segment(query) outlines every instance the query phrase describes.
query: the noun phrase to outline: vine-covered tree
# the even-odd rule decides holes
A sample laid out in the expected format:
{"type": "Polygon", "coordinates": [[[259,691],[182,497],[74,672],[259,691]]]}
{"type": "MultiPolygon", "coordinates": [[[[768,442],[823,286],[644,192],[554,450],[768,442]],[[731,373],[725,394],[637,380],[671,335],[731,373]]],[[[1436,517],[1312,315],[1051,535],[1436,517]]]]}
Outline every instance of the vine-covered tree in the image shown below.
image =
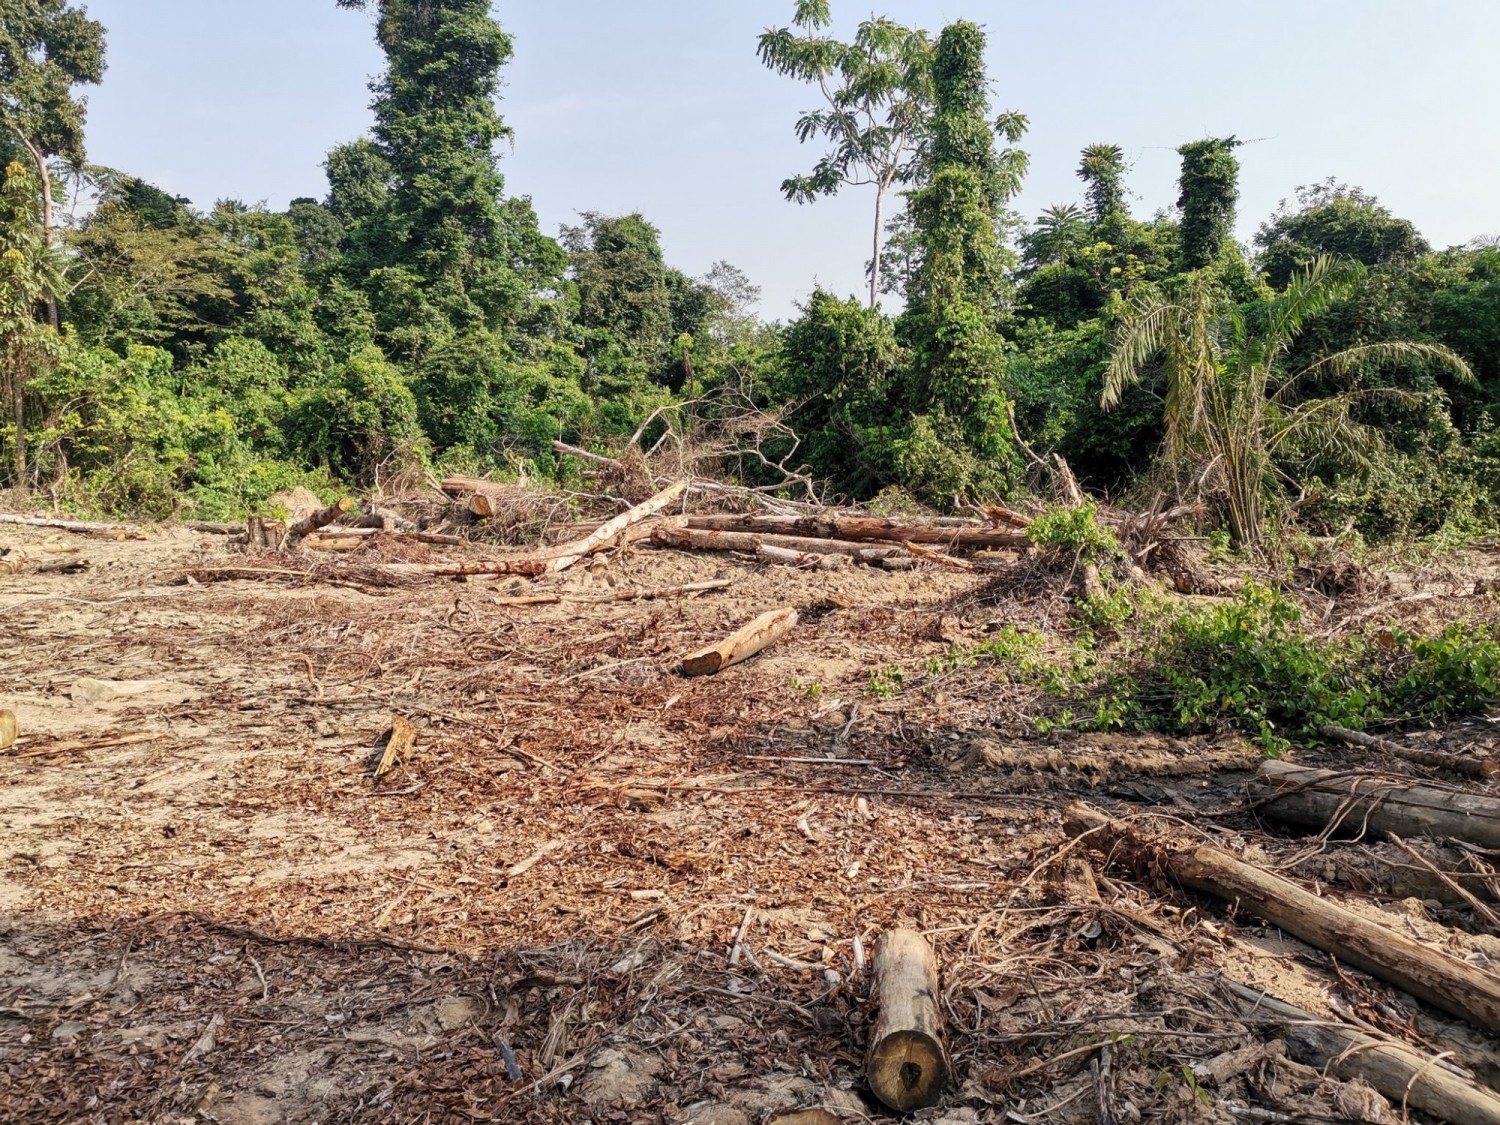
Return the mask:
{"type": "Polygon", "coordinates": [[[59,282],[54,258],[43,236],[36,181],[26,165],[16,160],[6,168],[4,185],[0,190],[0,370],[13,421],[11,438],[14,488],[26,488],[28,463],[26,415],[26,386],[36,371],[56,354],[59,337],[51,327],[38,322],[36,313],[39,303],[55,295],[59,282]]]}
{"type": "Polygon", "coordinates": [[[1238,183],[1239,163],[1233,151],[1242,143],[1232,136],[1227,138],[1211,138],[1185,144],[1177,150],[1182,159],[1178,205],[1181,211],[1181,267],[1188,271],[1205,267],[1217,259],[1231,235],[1239,194],[1238,183]]]}
{"type": "Polygon", "coordinates": [[[1119,146],[1107,144],[1093,144],[1084,149],[1077,175],[1085,183],[1089,217],[1096,226],[1115,214],[1125,211],[1125,192],[1123,181],[1125,168],[1123,151],[1119,146]]]}

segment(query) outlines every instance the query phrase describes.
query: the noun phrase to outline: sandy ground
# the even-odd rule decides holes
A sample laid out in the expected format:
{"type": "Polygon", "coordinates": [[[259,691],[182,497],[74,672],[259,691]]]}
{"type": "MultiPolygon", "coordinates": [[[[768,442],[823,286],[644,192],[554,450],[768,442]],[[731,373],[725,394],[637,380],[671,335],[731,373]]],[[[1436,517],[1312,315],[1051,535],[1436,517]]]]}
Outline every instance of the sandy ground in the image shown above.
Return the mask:
{"type": "MultiPolygon", "coordinates": [[[[1116,883],[1101,902],[1078,901],[1045,861],[1063,842],[1058,811],[1071,797],[1214,814],[1230,807],[1255,756],[1243,748],[1113,737],[1042,743],[1028,737],[1024,703],[991,669],[934,675],[927,663],[1023,613],[970,573],[767,570],[726,558],[632,550],[542,584],[481,580],[391,590],[267,580],[207,581],[213,567],[245,563],[213,537],[174,528],[137,542],[4,528],[0,542],[37,558],[86,558],[82,574],[0,576],[0,706],[16,711],[23,737],[0,761],[0,1118],[17,1121],[661,1121],[735,1125],[822,1107],[837,1120],[885,1120],[859,1076],[868,1010],[862,962],[884,928],[903,923],[925,931],[941,957],[955,1079],[938,1121],[1091,1121],[1097,1115],[1083,1058],[1026,1071],[1111,1016],[1152,1042],[1120,1051],[1120,1098],[1136,1120],[1224,1120],[1234,1098],[1344,1112],[1366,1092],[1270,1063],[1232,1089],[1205,1091],[1181,1069],[1250,1041],[1212,993],[1218,968],[1321,1012],[1342,983],[1324,956],[1215,908],[1116,883]],[[714,678],[683,679],[675,661],[764,610],[796,606],[803,621],[785,643],[714,678]],[[419,728],[412,759],[376,784],[370,774],[394,715],[419,728]],[[608,602],[604,596],[715,578],[732,585],[698,597],[608,602]],[[521,608],[496,603],[521,591],[590,599],[521,608]]],[[[1436,928],[1421,905],[1372,899],[1366,910],[1436,928]]],[[[1464,934],[1470,959],[1497,952],[1464,934]]],[[[1259,846],[1226,830],[1226,847],[1259,846]]]]}

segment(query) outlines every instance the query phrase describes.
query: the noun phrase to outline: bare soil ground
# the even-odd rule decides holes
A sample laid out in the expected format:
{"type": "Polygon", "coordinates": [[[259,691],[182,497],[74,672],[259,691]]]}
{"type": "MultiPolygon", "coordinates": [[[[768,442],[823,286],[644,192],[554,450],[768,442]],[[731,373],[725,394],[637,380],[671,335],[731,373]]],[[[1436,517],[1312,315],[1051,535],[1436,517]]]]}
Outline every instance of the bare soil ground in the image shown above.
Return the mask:
{"type": "MultiPolygon", "coordinates": [[[[1059,811],[1071,798],[1165,809],[1269,863],[1308,863],[1302,843],[1265,837],[1236,809],[1256,753],[1244,747],[1104,736],[1047,742],[1028,734],[1024,699],[984,668],[926,676],[925,663],[1007,621],[1067,629],[1054,602],[999,595],[987,579],[965,573],[770,570],[724,558],[632,549],[546,582],[446,581],[398,592],[269,578],[183,584],[183,573],[244,563],[213,538],[179,529],[124,543],[5,528],[0,541],[34,554],[77,547],[92,565],[84,574],[0,577],[0,704],[17,712],[23,739],[0,758],[0,1120],[20,1122],[613,1121],[737,1125],[821,1108],[835,1120],[888,1121],[860,1077],[868,1006],[863,957],[889,925],[917,925],[939,951],[955,1079],[937,1122],[1093,1122],[1098,1111],[1085,1048],[1116,1031],[1116,1100],[1126,1121],[1231,1120],[1230,1106],[1279,1106],[1359,1120],[1400,1120],[1368,1087],[1331,1080],[1267,1051],[1225,1078],[1198,1078],[1192,1067],[1260,1041],[1216,988],[1221,971],[1320,1013],[1344,1002],[1387,1024],[1461,1038],[1478,1070],[1497,1045],[1251,921],[1167,890],[1102,879],[1093,897],[1066,882],[1059,811]],[[787,642],[714,678],[682,679],[674,662],[764,610],[793,604],[803,619],[787,642]],[[496,597],[541,589],[587,597],[722,577],[733,585],[702,597],[504,607],[496,597]],[[419,727],[412,759],[376,785],[371,767],[394,714],[419,727]]],[[[1368,893],[1365,907],[1416,931],[1451,919],[1431,904],[1368,893]]],[[[1483,964],[1500,953],[1494,938],[1460,932],[1458,953],[1483,964]]],[[[1461,569],[1421,610],[1474,583],[1461,569]]]]}

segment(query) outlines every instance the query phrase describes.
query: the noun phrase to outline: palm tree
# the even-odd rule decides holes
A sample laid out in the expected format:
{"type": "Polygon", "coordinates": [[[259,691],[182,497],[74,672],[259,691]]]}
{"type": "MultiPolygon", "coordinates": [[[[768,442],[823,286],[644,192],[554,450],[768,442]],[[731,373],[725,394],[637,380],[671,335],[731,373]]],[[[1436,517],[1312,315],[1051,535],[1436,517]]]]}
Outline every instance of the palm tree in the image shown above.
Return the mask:
{"type": "Polygon", "coordinates": [[[1057,204],[1046,208],[1037,219],[1035,227],[1027,239],[1027,248],[1032,259],[1040,266],[1064,263],[1072,253],[1082,247],[1087,239],[1086,214],[1073,204],[1057,204]]]}
{"type": "Polygon", "coordinates": [[[1381,433],[1354,420],[1351,409],[1362,400],[1379,395],[1411,403],[1419,396],[1394,388],[1355,389],[1321,398],[1300,399],[1303,389],[1316,376],[1345,377],[1361,363],[1413,359],[1439,365],[1464,382],[1474,382],[1474,375],[1461,356],[1442,345],[1404,341],[1359,344],[1322,357],[1302,369],[1288,374],[1281,363],[1307,320],[1353,292],[1364,272],[1360,266],[1323,257],[1292,278],[1284,291],[1258,306],[1243,308],[1229,301],[1205,270],[1195,274],[1184,301],[1138,298],[1117,330],[1100,404],[1107,410],[1117,405],[1125,388],[1138,381],[1147,362],[1160,357],[1166,379],[1164,456],[1171,463],[1193,465],[1226,499],[1231,535],[1238,544],[1255,547],[1261,542],[1265,504],[1278,480],[1277,455],[1293,448],[1346,454],[1362,461],[1385,444],[1381,433]]]}

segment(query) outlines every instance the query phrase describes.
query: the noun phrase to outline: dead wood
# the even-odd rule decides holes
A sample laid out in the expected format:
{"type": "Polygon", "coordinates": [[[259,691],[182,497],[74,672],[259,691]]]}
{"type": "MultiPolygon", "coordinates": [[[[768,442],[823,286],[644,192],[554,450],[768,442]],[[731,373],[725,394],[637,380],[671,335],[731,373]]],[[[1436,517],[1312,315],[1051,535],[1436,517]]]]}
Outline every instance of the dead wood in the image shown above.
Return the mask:
{"type": "Polygon", "coordinates": [[[397,538],[436,545],[453,546],[462,546],[468,541],[461,536],[412,530],[408,531],[390,530],[379,527],[345,526],[327,527],[318,533],[320,537],[327,539],[365,539],[382,534],[387,534],[397,538]]]}
{"type": "Polygon", "coordinates": [[[722,641],[685,657],[682,662],[682,673],[689,676],[711,675],[745,660],[785,637],[798,622],[797,610],[788,607],[764,613],[722,641]]]}
{"type": "Polygon", "coordinates": [[[691,530],[764,534],[782,537],[792,536],[849,541],[935,544],[958,548],[1000,548],[1023,549],[1031,545],[1026,534],[1010,531],[1000,531],[975,524],[964,526],[944,526],[936,521],[912,522],[872,516],[830,514],[801,516],[737,515],[696,516],[687,518],[686,525],[691,530]]]}
{"type": "Polygon", "coordinates": [[[1310,892],[1280,876],[1259,870],[1216,848],[1146,834],[1131,825],[1113,819],[1079,802],[1067,808],[1064,822],[1070,837],[1084,837],[1095,850],[1140,869],[1161,870],[1189,889],[1216,896],[1330,954],[1450,1014],[1489,1030],[1500,1030],[1500,979],[1310,892]]]}
{"type": "Polygon", "coordinates": [[[285,522],[261,516],[250,516],[247,521],[246,530],[246,542],[250,550],[265,550],[280,551],[286,546],[288,534],[285,522]]]}
{"type": "Polygon", "coordinates": [[[1486,848],[1500,848],[1500,800],[1433,783],[1418,783],[1367,773],[1338,773],[1269,760],[1263,763],[1249,790],[1259,812],[1285,822],[1344,834],[1391,833],[1404,837],[1434,837],[1461,840],[1486,848]]]}
{"type": "Polygon", "coordinates": [[[1405,746],[1394,741],[1330,724],[1319,727],[1319,732],[1328,738],[1353,746],[1389,754],[1405,761],[1450,770],[1475,780],[1485,780],[1500,776],[1500,763],[1491,758],[1462,755],[1405,746]]]}
{"type": "Polygon", "coordinates": [[[332,552],[348,552],[357,551],[366,545],[366,539],[357,537],[349,537],[337,536],[320,533],[303,538],[299,545],[308,549],[313,550],[332,552]]]}
{"type": "Polygon", "coordinates": [[[73,533],[121,535],[131,538],[144,538],[144,533],[140,529],[126,525],[73,521],[39,517],[31,517],[8,514],[0,514],[0,524],[5,524],[61,530],[73,533]]]}
{"type": "Polygon", "coordinates": [[[87,571],[91,566],[89,559],[58,559],[44,561],[38,564],[36,570],[37,574],[73,574],[87,571]]]}
{"type": "Polygon", "coordinates": [[[659,545],[682,549],[738,552],[756,555],[763,545],[804,554],[835,554],[851,556],[865,562],[877,562],[902,552],[900,547],[873,548],[867,543],[786,535],[723,531],[664,526],[654,529],[651,539],[659,545]]]}
{"type": "Polygon", "coordinates": [[[0,750],[8,749],[15,744],[19,736],[19,726],[15,714],[9,710],[0,710],[0,750]]]}
{"type": "Polygon", "coordinates": [[[1297,1062],[1324,1070],[1342,1080],[1362,1079],[1397,1106],[1408,1106],[1456,1125],[1500,1125],[1500,1099],[1445,1068],[1438,1058],[1424,1057],[1405,1045],[1376,1037],[1342,1023],[1325,1020],[1238,983],[1224,981],[1245,1017],[1273,1016],[1281,1022],[1275,1032],[1284,1039],[1290,1056],[1297,1062]]]}
{"type": "Polygon", "coordinates": [[[289,538],[299,539],[333,523],[354,508],[355,504],[353,498],[343,497],[334,504],[310,513],[291,524],[288,530],[289,538]]]}
{"type": "Polygon", "coordinates": [[[942,1039],[938,965],[931,947],[921,934],[908,928],[889,931],[880,940],[874,958],[872,991],[878,1014],[870,1035],[865,1072],[873,1093],[886,1105],[903,1113],[936,1105],[949,1078],[949,1067],[942,1039]]]}
{"type": "Polygon", "coordinates": [[[374,772],[373,779],[378,784],[384,776],[407,761],[413,749],[417,730],[410,721],[400,716],[392,716],[391,726],[386,735],[385,745],[374,772]]]}
{"type": "Polygon", "coordinates": [[[606,522],[589,535],[577,541],[561,545],[539,553],[536,557],[547,560],[547,572],[558,572],[566,569],[587,556],[610,545],[633,526],[659,513],[680,499],[687,490],[686,481],[678,481],[659,492],[651,498],[606,522]]]}
{"type": "Polygon", "coordinates": [[[655,600],[676,597],[687,597],[728,588],[733,582],[728,579],[715,579],[672,587],[635,590],[619,590],[600,595],[555,594],[495,598],[495,604],[510,607],[520,607],[568,603],[594,604],[638,600],[655,600]]]}
{"type": "Polygon", "coordinates": [[[826,554],[811,552],[803,552],[781,547],[761,543],[756,552],[758,558],[768,563],[792,566],[801,569],[829,570],[849,565],[853,556],[841,554],[826,554]]]}
{"type": "Polygon", "coordinates": [[[614,458],[590,452],[563,442],[554,440],[551,445],[555,453],[579,459],[606,469],[613,473],[624,475],[626,470],[622,462],[614,458]]]}
{"type": "Polygon", "coordinates": [[[184,528],[206,534],[212,534],[229,536],[241,534],[245,531],[243,524],[223,522],[197,521],[191,521],[181,524],[184,528]]]}

